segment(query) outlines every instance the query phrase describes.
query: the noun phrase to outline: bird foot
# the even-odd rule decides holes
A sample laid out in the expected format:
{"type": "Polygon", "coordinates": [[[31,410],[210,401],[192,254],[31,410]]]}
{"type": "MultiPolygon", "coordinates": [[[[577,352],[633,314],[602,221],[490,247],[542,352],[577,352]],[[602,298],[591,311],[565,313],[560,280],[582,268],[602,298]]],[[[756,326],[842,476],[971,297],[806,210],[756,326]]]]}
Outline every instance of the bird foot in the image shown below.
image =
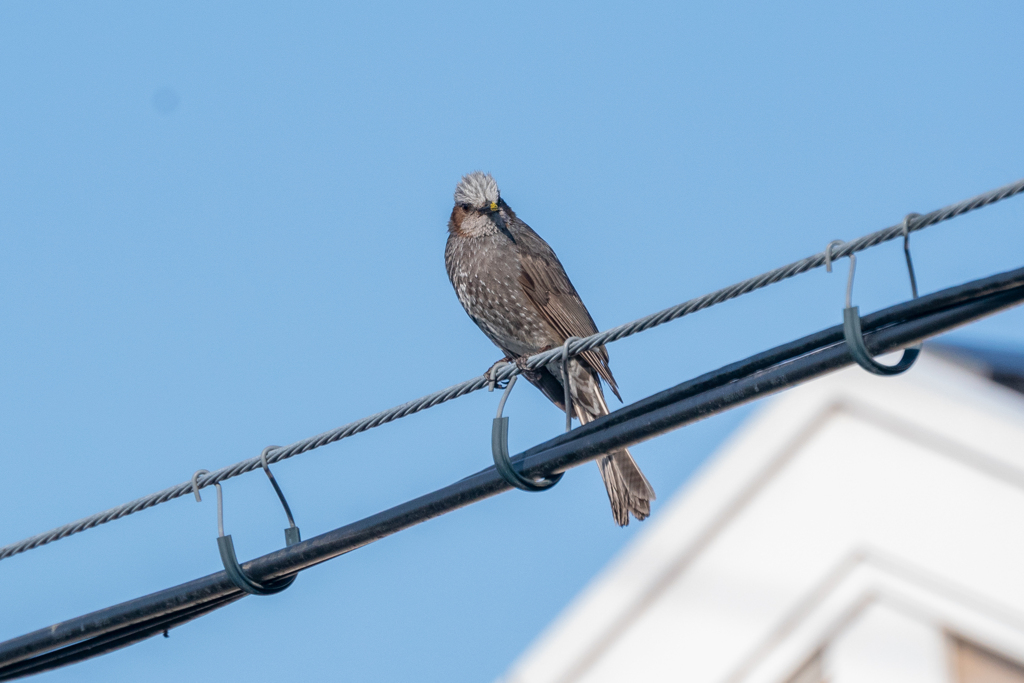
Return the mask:
{"type": "Polygon", "coordinates": [[[529,357],[525,356],[521,356],[514,359],[513,361],[518,368],[525,373],[530,371],[527,365],[529,357]]]}
{"type": "MultiPolygon", "coordinates": [[[[534,373],[537,371],[533,371],[528,368],[527,363],[529,359],[529,356],[520,356],[514,359],[515,364],[522,370],[524,374],[530,373],[534,373]]],[[[530,356],[550,350],[553,347],[550,345],[545,345],[530,356]]]]}

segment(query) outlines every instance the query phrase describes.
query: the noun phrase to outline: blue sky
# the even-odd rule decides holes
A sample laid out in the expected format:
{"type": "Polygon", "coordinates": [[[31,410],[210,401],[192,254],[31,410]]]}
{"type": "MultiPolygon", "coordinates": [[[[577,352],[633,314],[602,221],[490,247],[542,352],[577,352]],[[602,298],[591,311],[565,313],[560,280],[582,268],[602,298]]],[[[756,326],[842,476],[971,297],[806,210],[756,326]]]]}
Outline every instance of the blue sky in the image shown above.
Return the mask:
{"type": "MultiPolygon", "coordinates": [[[[494,173],[510,206],[553,245],[600,327],[609,327],[822,250],[831,239],[848,239],[1023,177],[1020,3],[671,3],[640,6],[540,3],[498,7],[472,4],[177,3],[5,2],[0,7],[0,430],[5,491],[0,500],[2,545],[243,459],[479,374],[501,355],[463,314],[444,273],[443,250],[452,191],[461,174],[479,168],[494,173]]],[[[155,640],[39,678],[46,681],[173,680],[194,677],[481,681],[496,677],[643,525],[615,528],[596,468],[587,465],[542,495],[511,492],[407,531],[304,573],[284,595],[247,599],[155,640]]],[[[0,640],[218,570],[214,496],[185,498],[0,563],[0,640]]],[[[274,469],[306,538],[457,480],[489,464],[489,430],[498,395],[480,393],[280,464],[274,469]]],[[[829,277],[820,270],[611,346],[612,367],[628,402],[710,369],[840,321],[847,265],[829,277]]],[[[1024,200],[1017,198],[913,236],[919,283],[926,292],[1022,265],[1024,200]]],[[[755,406],[722,415],[639,446],[634,452],[664,504],[755,406]]],[[[284,520],[267,480],[257,473],[225,483],[226,524],[243,559],[279,548],[284,520]]],[[[860,257],[855,299],[866,312],[906,299],[908,288],[899,245],[891,242],[860,257]]],[[[563,417],[526,384],[508,405],[513,452],[559,433],[563,417]]],[[[964,329],[955,338],[1014,348],[1024,341],[1024,311],[1015,310],[964,329]]]]}

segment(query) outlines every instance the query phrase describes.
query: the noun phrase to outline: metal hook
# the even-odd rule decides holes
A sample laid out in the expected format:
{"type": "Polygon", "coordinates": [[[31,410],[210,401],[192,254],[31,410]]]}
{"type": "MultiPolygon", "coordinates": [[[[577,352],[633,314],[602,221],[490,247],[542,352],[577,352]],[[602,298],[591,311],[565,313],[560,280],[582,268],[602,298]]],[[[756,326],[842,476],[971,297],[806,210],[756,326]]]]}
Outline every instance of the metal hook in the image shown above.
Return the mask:
{"type": "Polygon", "coordinates": [[[289,506],[283,492],[269,468],[267,457],[269,451],[279,448],[279,446],[272,445],[265,448],[261,454],[261,465],[275,490],[284,509],[289,525],[284,531],[285,535],[286,546],[291,546],[301,541],[300,531],[295,523],[289,506]]]}
{"type": "Polygon", "coordinates": [[[918,298],[918,291],[915,274],[909,248],[909,235],[910,231],[909,226],[911,220],[918,218],[920,214],[914,213],[910,213],[905,216],[902,227],[904,238],[904,251],[910,278],[913,297],[914,299],[918,298]]]}
{"type": "Polygon", "coordinates": [[[569,370],[569,344],[579,338],[571,336],[565,340],[562,346],[562,365],[564,392],[564,400],[566,419],[566,432],[570,431],[572,427],[571,423],[573,410],[572,406],[571,385],[569,370]]]}
{"type": "MultiPolygon", "coordinates": [[[[852,293],[856,264],[856,256],[849,253],[850,265],[846,295],[846,306],[843,313],[844,321],[843,327],[844,337],[852,357],[862,368],[874,374],[888,376],[898,375],[909,369],[915,362],[920,352],[920,345],[906,348],[899,362],[892,366],[882,364],[875,360],[867,349],[864,340],[858,306],[852,306],[852,293]]],[[[917,298],[917,289],[909,253],[907,238],[907,224],[911,217],[910,214],[904,221],[905,249],[914,299],[917,298]]],[[[828,257],[833,243],[825,250],[828,257]]]]}
{"type": "Polygon", "coordinates": [[[832,252],[833,247],[845,244],[845,241],[836,239],[830,242],[825,249],[825,264],[827,273],[832,273],[832,263],[833,259],[832,252]]]}
{"type": "Polygon", "coordinates": [[[502,359],[494,364],[484,375],[487,379],[488,392],[493,392],[495,388],[503,389],[507,386],[508,380],[498,380],[496,377],[497,373],[506,365],[510,362],[506,359],[502,359]],[[501,383],[505,381],[505,385],[501,383]]]}
{"type": "Polygon", "coordinates": [[[845,303],[847,308],[852,308],[852,289],[854,281],[856,265],[856,256],[852,252],[848,257],[850,261],[850,269],[849,269],[845,303]]]}
{"type": "MultiPolygon", "coordinates": [[[[250,578],[241,567],[237,559],[231,535],[224,535],[223,516],[223,493],[220,483],[213,482],[217,490],[218,530],[219,534],[217,541],[220,556],[227,576],[236,587],[247,593],[255,595],[269,595],[278,593],[289,587],[295,580],[297,574],[268,582],[257,582],[250,578]]],[[[300,541],[299,529],[294,525],[289,508],[279,487],[267,467],[265,455],[267,451],[276,447],[268,447],[262,454],[262,463],[284,506],[291,526],[285,530],[286,545],[291,546],[300,541]]],[[[198,483],[198,477],[203,474],[209,474],[209,470],[198,470],[192,477],[192,489],[197,501],[201,502],[198,483]]]]}
{"type": "Polygon", "coordinates": [[[516,470],[511,462],[508,447],[508,428],[509,418],[501,416],[508,397],[518,377],[514,375],[509,381],[499,402],[496,418],[492,421],[492,455],[495,466],[498,472],[507,483],[516,488],[526,491],[542,491],[550,488],[559,482],[564,473],[552,474],[546,478],[534,480],[521,474],[516,470]]]}
{"type": "MultiPolygon", "coordinates": [[[[224,536],[223,515],[223,511],[222,488],[219,482],[214,482],[217,492],[217,505],[218,527],[219,536],[224,536]]],[[[191,480],[193,492],[198,503],[202,501],[199,490],[198,481],[198,477],[203,474],[209,474],[209,470],[201,469],[194,473],[191,480]]]]}

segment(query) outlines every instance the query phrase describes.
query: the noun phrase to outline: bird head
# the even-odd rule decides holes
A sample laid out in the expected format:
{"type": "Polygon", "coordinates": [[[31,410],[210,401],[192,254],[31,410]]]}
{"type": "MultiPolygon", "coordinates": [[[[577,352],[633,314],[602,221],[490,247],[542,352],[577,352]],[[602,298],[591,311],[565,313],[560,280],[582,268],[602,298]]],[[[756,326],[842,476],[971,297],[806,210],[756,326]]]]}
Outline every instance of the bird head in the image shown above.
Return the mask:
{"type": "Polygon", "coordinates": [[[514,213],[502,199],[496,182],[491,175],[480,171],[475,171],[464,176],[457,185],[454,195],[455,204],[449,224],[449,231],[465,236],[471,237],[502,232],[507,232],[506,223],[510,218],[514,218],[514,213]]]}

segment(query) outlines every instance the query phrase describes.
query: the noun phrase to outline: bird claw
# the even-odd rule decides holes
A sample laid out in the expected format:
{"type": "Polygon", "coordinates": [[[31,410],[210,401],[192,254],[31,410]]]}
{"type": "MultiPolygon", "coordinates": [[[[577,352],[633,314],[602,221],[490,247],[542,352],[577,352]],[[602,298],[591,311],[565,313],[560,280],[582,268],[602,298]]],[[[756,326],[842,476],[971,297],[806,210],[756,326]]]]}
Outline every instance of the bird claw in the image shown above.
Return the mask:
{"type": "MultiPolygon", "coordinates": [[[[538,372],[528,367],[529,356],[518,356],[514,358],[506,356],[497,361],[483,374],[488,380],[488,391],[493,391],[496,387],[503,389],[507,386],[508,380],[496,380],[494,376],[497,370],[503,365],[510,363],[515,364],[522,374],[528,378],[537,376],[538,372]]],[[[538,350],[537,354],[553,348],[549,345],[538,350]]]]}

